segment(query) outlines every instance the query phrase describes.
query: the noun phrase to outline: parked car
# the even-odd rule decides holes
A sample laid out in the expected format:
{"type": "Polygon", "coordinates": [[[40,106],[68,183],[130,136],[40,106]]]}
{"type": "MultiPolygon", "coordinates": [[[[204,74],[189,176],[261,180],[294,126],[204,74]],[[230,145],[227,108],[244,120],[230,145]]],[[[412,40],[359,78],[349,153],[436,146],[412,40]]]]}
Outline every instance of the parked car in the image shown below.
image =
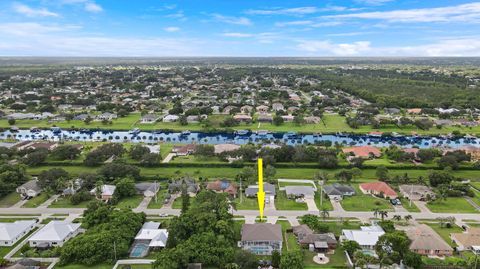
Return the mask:
{"type": "Polygon", "coordinates": [[[390,199],[391,204],[395,206],[400,205],[402,205],[401,201],[397,198],[395,199],[390,199]]]}

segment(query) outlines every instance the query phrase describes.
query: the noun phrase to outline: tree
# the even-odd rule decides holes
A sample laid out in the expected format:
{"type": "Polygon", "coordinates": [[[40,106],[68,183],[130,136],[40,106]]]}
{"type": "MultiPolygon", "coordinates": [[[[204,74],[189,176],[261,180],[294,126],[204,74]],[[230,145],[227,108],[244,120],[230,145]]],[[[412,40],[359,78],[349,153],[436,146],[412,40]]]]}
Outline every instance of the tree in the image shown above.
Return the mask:
{"type": "Polygon", "coordinates": [[[15,119],[11,118],[9,119],[8,120],[8,124],[11,125],[15,125],[16,121],[15,119]]]}
{"type": "Polygon", "coordinates": [[[328,209],[324,207],[324,209],[323,207],[320,213],[320,215],[323,219],[325,222],[325,219],[329,217],[329,213],[328,209]]]}
{"type": "Polygon", "coordinates": [[[360,244],[359,246],[358,242],[349,240],[346,240],[341,243],[341,248],[345,251],[352,257],[353,255],[356,251],[361,249],[360,244]]]}
{"type": "Polygon", "coordinates": [[[25,155],[22,161],[25,164],[31,166],[36,166],[41,164],[44,163],[48,156],[48,151],[45,149],[38,149],[25,155]]]}
{"type": "Polygon", "coordinates": [[[181,212],[185,212],[187,211],[190,204],[190,197],[187,190],[187,185],[184,183],[183,182],[181,189],[181,197],[182,205],[181,212]]]}
{"type": "Polygon", "coordinates": [[[438,185],[445,184],[450,184],[454,179],[454,177],[448,173],[443,171],[432,171],[428,176],[429,182],[432,187],[437,187],[438,185]]]}
{"type": "Polygon", "coordinates": [[[77,158],[81,152],[81,150],[71,145],[61,145],[52,150],[50,154],[53,159],[58,160],[73,160],[77,158]]]}
{"type": "Polygon", "coordinates": [[[257,256],[252,253],[251,252],[240,249],[235,252],[234,262],[238,265],[240,269],[244,269],[257,268],[255,267],[258,266],[257,256]]]}
{"type": "Polygon", "coordinates": [[[279,268],[281,261],[281,255],[279,251],[275,250],[272,253],[271,262],[273,267],[275,268],[279,268]]]}
{"type": "Polygon", "coordinates": [[[130,157],[135,160],[140,161],[143,157],[145,155],[149,153],[150,153],[150,149],[147,147],[139,144],[135,144],[137,145],[132,146],[129,152],[130,157]]]}
{"type": "Polygon", "coordinates": [[[144,155],[143,155],[140,161],[140,164],[141,166],[150,167],[157,165],[160,161],[160,155],[155,153],[148,153],[144,155]]]}
{"type": "Polygon", "coordinates": [[[381,165],[376,168],[376,174],[375,174],[377,178],[381,181],[388,181],[389,177],[389,173],[388,168],[382,165],[381,165]]]}
{"type": "Polygon", "coordinates": [[[273,118],[273,125],[278,126],[282,125],[284,123],[284,119],[281,116],[277,115],[274,117],[273,118]]]}
{"type": "Polygon", "coordinates": [[[383,221],[387,216],[388,218],[388,212],[384,210],[380,210],[378,214],[379,214],[382,220],[383,221]]]}
{"type": "Polygon", "coordinates": [[[116,198],[120,199],[134,196],[136,193],[135,184],[133,180],[128,178],[124,178],[120,180],[116,183],[116,187],[114,195],[116,198]]]}
{"type": "Polygon", "coordinates": [[[67,181],[69,178],[69,173],[63,169],[61,168],[53,168],[51,169],[42,171],[38,176],[39,184],[42,189],[49,189],[55,192],[60,192],[67,187],[67,181]]]}
{"type": "Polygon", "coordinates": [[[211,157],[215,155],[214,148],[214,146],[213,145],[201,144],[199,145],[197,145],[195,151],[194,155],[196,156],[205,157],[211,157]]]}
{"type": "Polygon", "coordinates": [[[399,264],[405,257],[406,254],[410,252],[409,248],[411,241],[403,231],[396,231],[392,232],[383,234],[385,235],[380,236],[375,246],[375,250],[379,257],[388,257],[390,262],[399,264]]]}
{"type": "Polygon", "coordinates": [[[341,169],[343,170],[341,170],[335,174],[335,178],[340,181],[347,182],[347,183],[351,182],[352,178],[353,178],[353,174],[351,170],[341,169]]]}
{"type": "Polygon", "coordinates": [[[271,166],[272,165],[268,165],[265,167],[264,174],[264,175],[266,179],[270,179],[275,176],[276,172],[276,171],[275,167],[271,166]]]}
{"type": "Polygon", "coordinates": [[[130,177],[136,180],[140,178],[140,170],[137,166],[129,165],[124,163],[116,162],[112,162],[114,163],[109,163],[105,165],[98,170],[98,174],[104,176],[106,180],[112,181],[116,179],[128,177],[130,177]]]}
{"type": "Polygon", "coordinates": [[[301,251],[297,250],[298,251],[292,251],[284,252],[281,257],[280,268],[283,269],[304,269],[303,254],[301,251]]]}

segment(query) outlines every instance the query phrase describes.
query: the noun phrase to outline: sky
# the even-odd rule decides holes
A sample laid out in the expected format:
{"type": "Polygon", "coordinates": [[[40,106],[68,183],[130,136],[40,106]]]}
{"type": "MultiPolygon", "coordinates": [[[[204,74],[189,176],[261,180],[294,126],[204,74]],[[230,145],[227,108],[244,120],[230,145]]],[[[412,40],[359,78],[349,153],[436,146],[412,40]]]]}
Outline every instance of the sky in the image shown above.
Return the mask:
{"type": "Polygon", "coordinates": [[[109,0],[0,0],[0,56],[84,56],[159,57],[194,56],[264,56],[322,57],[329,56],[355,57],[372,56],[480,56],[480,1],[442,0],[341,0],[334,1],[287,0],[109,0]]]}

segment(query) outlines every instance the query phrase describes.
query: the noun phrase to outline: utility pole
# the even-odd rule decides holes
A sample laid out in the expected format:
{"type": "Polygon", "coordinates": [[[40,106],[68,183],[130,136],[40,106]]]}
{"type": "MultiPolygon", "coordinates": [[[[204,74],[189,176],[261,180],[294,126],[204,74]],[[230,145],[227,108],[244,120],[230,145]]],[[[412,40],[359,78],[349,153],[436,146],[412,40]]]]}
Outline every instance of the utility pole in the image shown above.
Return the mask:
{"type": "Polygon", "coordinates": [[[320,211],[323,207],[323,188],[324,182],[322,179],[320,182],[319,180],[320,190],[320,204],[321,208],[320,211]]]}
{"type": "Polygon", "coordinates": [[[116,245],[116,244],[115,240],[113,243],[114,249],[114,258],[116,262],[117,260],[116,245]]]}
{"type": "Polygon", "coordinates": [[[159,190],[158,189],[157,181],[155,180],[154,184],[155,198],[155,203],[157,203],[157,194],[159,190]]]}

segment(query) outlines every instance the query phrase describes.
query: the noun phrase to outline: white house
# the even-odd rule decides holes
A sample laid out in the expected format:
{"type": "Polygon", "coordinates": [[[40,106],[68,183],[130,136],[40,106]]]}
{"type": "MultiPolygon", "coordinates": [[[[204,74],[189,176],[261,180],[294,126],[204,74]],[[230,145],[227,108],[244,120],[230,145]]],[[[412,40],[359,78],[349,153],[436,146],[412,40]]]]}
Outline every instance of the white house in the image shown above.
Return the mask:
{"type": "Polygon", "coordinates": [[[370,226],[360,226],[361,230],[342,230],[342,234],[339,241],[355,241],[364,249],[369,250],[373,250],[380,236],[385,234],[384,230],[378,225],[374,225],[370,226]]]}
{"type": "MultiPolygon", "coordinates": [[[[103,185],[102,184],[101,189],[100,199],[104,201],[108,201],[112,198],[114,193],[116,189],[116,186],[114,185],[103,185]]],[[[92,195],[97,195],[97,186],[90,191],[91,196],[92,195]]]]}
{"type": "Polygon", "coordinates": [[[21,220],[11,223],[0,223],[0,246],[12,246],[20,239],[25,235],[29,233],[35,226],[37,222],[36,220],[21,220]]]}
{"type": "Polygon", "coordinates": [[[147,244],[151,248],[161,248],[165,247],[167,242],[168,236],[168,231],[165,229],[159,229],[160,226],[160,222],[146,222],[137,234],[135,238],[135,243],[143,243],[147,244]]]}
{"type": "Polygon", "coordinates": [[[73,223],[65,221],[55,221],[55,220],[48,223],[31,237],[28,240],[30,247],[41,247],[43,248],[48,247],[52,247],[61,246],[71,238],[75,237],[80,231],[81,224],[77,223],[73,223]]]}
{"type": "Polygon", "coordinates": [[[17,186],[16,192],[20,194],[23,197],[35,197],[41,193],[42,189],[39,185],[39,184],[38,180],[34,179],[27,182],[18,187],[17,186]]]}
{"type": "Polygon", "coordinates": [[[166,122],[174,122],[178,120],[179,118],[179,116],[175,115],[169,115],[171,114],[167,115],[163,118],[163,120],[161,121],[166,122]]]}

